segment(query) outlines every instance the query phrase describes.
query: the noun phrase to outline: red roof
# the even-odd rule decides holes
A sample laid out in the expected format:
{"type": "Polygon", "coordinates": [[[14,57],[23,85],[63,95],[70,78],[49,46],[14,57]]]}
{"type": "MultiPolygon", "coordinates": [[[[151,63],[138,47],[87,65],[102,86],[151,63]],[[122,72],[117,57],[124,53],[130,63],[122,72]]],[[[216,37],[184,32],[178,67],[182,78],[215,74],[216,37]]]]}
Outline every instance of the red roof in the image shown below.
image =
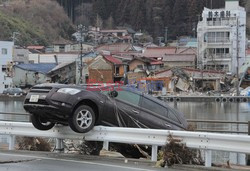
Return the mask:
{"type": "Polygon", "coordinates": [[[27,46],[27,49],[33,49],[38,50],[42,50],[46,47],[42,46],[27,46]]]}
{"type": "Polygon", "coordinates": [[[161,61],[153,61],[149,63],[152,65],[158,65],[165,64],[161,61]]]}
{"type": "Polygon", "coordinates": [[[108,55],[110,56],[104,56],[106,60],[107,60],[112,63],[117,65],[121,65],[122,63],[122,61],[118,59],[113,57],[114,56],[108,55]]]}

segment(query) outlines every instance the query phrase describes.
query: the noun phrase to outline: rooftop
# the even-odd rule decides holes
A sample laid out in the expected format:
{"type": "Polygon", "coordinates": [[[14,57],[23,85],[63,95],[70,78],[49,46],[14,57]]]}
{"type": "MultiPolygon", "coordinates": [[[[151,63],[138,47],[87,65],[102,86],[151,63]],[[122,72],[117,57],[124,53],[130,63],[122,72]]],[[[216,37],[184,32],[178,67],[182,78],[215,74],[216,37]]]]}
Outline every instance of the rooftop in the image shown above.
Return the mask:
{"type": "Polygon", "coordinates": [[[112,63],[117,65],[121,65],[122,63],[122,61],[110,55],[106,56],[104,56],[105,59],[112,63]]]}
{"type": "Polygon", "coordinates": [[[164,54],[163,59],[162,61],[167,62],[194,62],[196,58],[196,56],[192,54],[167,54],[169,55],[165,55],[164,54]]]}
{"type": "Polygon", "coordinates": [[[16,65],[14,66],[24,70],[37,72],[46,74],[50,71],[55,67],[56,67],[56,64],[54,63],[42,63],[38,64],[22,64],[16,65]]]}
{"type": "Polygon", "coordinates": [[[30,45],[32,46],[27,46],[27,49],[33,49],[38,50],[42,50],[46,47],[37,45],[30,45]]]}

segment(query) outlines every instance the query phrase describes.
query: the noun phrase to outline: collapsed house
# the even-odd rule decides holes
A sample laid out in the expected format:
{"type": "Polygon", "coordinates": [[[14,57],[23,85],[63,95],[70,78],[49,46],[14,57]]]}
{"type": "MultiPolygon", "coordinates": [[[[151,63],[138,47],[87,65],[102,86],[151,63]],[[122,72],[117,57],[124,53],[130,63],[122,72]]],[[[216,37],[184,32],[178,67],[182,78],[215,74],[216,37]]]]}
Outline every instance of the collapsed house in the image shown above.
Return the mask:
{"type": "Polygon", "coordinates": [[[15,65],[13,68],[13,85],[17,87],[31,87],[37,84],[39,84],[52,81],[51,80],[51,78],[46,74],[50,73],[48,72],[53,69],[56,65],[55,63],[43,63],[38,64],[23,64],[15,65]]]}
{"type": "Polygon", "coordinates": [[[171,92],[186,91],[184,92],[193,91],[208,91],[212,90],[219,91],[221,88],[220,83],[221,85],[222,80],[224,80],[225,74],[224,72],[216,71],[202,70],[190,68],[175,68],[177,67],[161,71],[155,73],[155,77],[162,78],[162,77],[166,77],[171,78],[171,85],[168,91],[171,92]]]}
{"type": "Polygon", "coordinates": [[[55,83],[70,84],[75,84],[76,80],[76,62],[74,61],[70,62],[68,62],[62,63],[53,68],[52,70],[48,72],[48,76],[51,78],[51,82],[55,83]]]}

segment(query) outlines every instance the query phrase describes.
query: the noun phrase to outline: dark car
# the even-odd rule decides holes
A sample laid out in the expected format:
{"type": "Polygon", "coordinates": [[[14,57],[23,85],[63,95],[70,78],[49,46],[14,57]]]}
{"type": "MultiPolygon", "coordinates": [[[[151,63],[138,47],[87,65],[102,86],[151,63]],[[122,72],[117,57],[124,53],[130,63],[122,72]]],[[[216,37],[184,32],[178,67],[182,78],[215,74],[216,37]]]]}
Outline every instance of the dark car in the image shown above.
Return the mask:
{"type": "Polygon", "coordinates": [[[100,125],[118,127],[133,127],[159,129],[165,129],[182,130],[187,128],[187,123],[182,113],[181,113],[170,107],[165,103],[149,95],[144,94],[131,87],[121,86],[115,86],[111,85],[107,86],[91,85],[80,86],[72,85],[50,84],[41,84],[33,87],[27,95],[24,102],[24,109],[31,114],[31,120],[35,128],[42,130],[50,130],[56,123],[70,126],[75,132],[84,133],[89,131],[96,125],[100,125]]]}
{"type": "Polygon", "coordinates": [[[23,95],[24,93],[21,88],[8,88],[4,90],[3,93],[3,94],[8,95],[23,95]]]}

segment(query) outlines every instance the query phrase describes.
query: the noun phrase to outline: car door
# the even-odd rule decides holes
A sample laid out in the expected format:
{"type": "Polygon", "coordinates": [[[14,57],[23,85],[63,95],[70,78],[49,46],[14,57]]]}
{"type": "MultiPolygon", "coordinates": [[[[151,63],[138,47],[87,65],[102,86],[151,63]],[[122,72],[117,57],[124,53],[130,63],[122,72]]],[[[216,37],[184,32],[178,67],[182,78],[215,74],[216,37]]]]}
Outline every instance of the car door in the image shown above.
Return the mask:
{"type": "Polygon", "coordinates": [[[127,127],[138,127],[137,120],[137,116],[140,112],[140,107],[139,107],[141,96],[139,93],[137,93],[124,89],[121,89],[117,90],[118,94],[117,97],[108,97],[105,104],[105,108],[104,112],[103,123],[106,125],[114,126],[127,127]]]}
{"type": "Polygon", "coordinates": [[[118,112],[117,114],[116,112],[116,116],[119,126],[130,127],[140,127],[138,124],[138,116],[140,113],[140,107],[141,93],[132,91],[124,89],[120,91],[118,91],[118,95],[119,96],[115,97],[116,106],[115,107],[118,112]]]}
{"type": "Polygon", "coordinates": [[[161,102],[158,102],[158,100],[155,100],[151,97],[150,99],[149,97],[144,95],[142,99],[141,106],[141,112],[138,119],[139,120],[143,123],[150,128],[163,129],[169,129],[178,130],[182,128],[183,127],[180,122],[177,116],[176,115],[175,110],[167,106],[161,102]]]}

